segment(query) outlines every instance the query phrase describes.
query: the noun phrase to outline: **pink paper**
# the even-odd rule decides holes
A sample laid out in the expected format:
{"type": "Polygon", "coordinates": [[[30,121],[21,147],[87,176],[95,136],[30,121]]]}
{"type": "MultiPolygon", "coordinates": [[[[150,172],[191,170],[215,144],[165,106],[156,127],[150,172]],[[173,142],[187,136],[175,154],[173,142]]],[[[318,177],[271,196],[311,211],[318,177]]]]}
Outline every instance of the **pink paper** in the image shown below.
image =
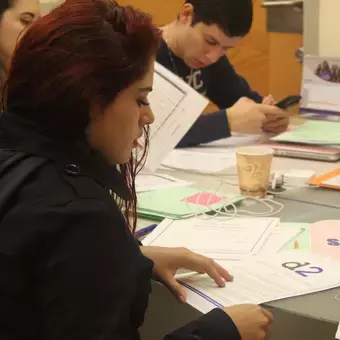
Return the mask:
{"type": "Polygon", "coordinates": [[[225,197],[223,197],[212,194],[211,193],[201,192],[188,197],[181,200],[183,202],[187,202],[192,204],[204,206],[208,206],[216,204],[225,199],[227,198],[225,197]]]}
{"type": "Polygon", "coordinates": [[[328,257],[334,260],[340,260],[340,220],[328,220],[315,223],[310,226],[311,247],[312,253],[328,257]]]}

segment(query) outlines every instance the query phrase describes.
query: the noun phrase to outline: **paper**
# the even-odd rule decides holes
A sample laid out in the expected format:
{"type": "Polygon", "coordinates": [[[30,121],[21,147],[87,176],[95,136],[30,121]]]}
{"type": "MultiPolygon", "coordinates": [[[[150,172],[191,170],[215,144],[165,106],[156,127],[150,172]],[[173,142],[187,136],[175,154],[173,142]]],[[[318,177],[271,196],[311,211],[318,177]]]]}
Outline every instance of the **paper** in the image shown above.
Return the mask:
{"type": "Polygon", "coordinates": [[[139,173],[136,178],[136,189],[137,193],[140,192],[150,191],[167,188],[177,187],[190,185],[191,183],[182,180],[163,174],[139,173]]]}
{"type": "Polygon", "coordinates": [[[330,258],[330,259],[340,261],[340,220],[329,220],[327,221],[323,221],[316,223],[312,224],[309,229],[311,237],[311,250],[313,254],[321,255],[330,258]]]}
{"type": "Polygon", "coordinates": [[[302,125],[298,128],[292,131],[286,132],[277,136],[272,138],[271,140],[281,142],[290,142],[306,144],[335,145],[340,145],[340,122],[316,121],[308,121],[302,125]]]}
{"type": "Polygon", "coordinates": [[[271,301],[302,295],[333,288],[340,286],[340,263],[329,261],[320,257],[302,253],[289,252],[267,257],[252,257],[233,266],[229,262],[225,264],[221,261],[217,261],[227,269],[234,277],[233,282],[227,283],[225,288],[217,287],[216,283],[206,275],[193,274],[179,280],[187,289],[187,302],[194,307],[204,313],[205,313],[216,307],[226,307],[238,304],[260,304],[271,301]]]}
{"type": "Polygon", "coordinates": [[[278,252],[282,249],[288,244],[289,244],[291,240],[296,238],[303,230],[299,228],[281,228],[281,225],[277,228],[273,229],[260,250],[258,254],[261,255],[265,255],[274,254],[278,252]]]}
{"type": "Polygon", "coordinates": [[[205,173],[212,174],[222,172],[222,171],[236,166],[236,157],[234,152],[229,150],[225,150],[223,154],[218,152],[216,153],[196,151],[180,150],[173,150],[169,155],[163,162],[162,165],[166,167],[201,173],[205,173]]]}
{"type": "Polygon", "coordinates": [[[340,340],[340,321],[338,327],[335,337],[335,339],[336,339],[340,340]]]}
{"type": "Polygon", "coordinates": [[[205,220],[198,218],[191,218],[189,219],[176,221],[170,220],[165,220],[144,240],[144,244],[148,245],[166,247],[185,247],[193,251],[215,259],[221,259],[236,258],[242,256],[256,254],[261,248],[273,229],[279,224],[279,219],[275,218],[238,218],[226,220],[218,219],[205,220]]]}
{"type": "Polygon", "coordinates": [[[200,147],[205,148],[205,147],[224,148],[234,148],[240,146],[248,145],[252,145],[256,143],[258,143],[265,139],[265,135],[257,135],[243,134],[233,133],[231,137],[215,141],[201,145],[200,147]]]}
{"type": "Polygon", "coordinates": [[[309,227],[310,223],[280,223],[280,228],[298,228],[304,230],[283,248],[286,250],[297,250],[301,251],[310,252],[311,249],[309,227]]]}
{"type": "Polygon", "coordinates": [[[155,67],[153,91],[149,94],[149,99],[151,107],[155,116],[155,120],[150,129],[150,146],[145,168],[152,172],[155,171],[170,152],[179,142],[197,119],[208,103],[208,100],[171,72],[156,62],[155,67]]]}

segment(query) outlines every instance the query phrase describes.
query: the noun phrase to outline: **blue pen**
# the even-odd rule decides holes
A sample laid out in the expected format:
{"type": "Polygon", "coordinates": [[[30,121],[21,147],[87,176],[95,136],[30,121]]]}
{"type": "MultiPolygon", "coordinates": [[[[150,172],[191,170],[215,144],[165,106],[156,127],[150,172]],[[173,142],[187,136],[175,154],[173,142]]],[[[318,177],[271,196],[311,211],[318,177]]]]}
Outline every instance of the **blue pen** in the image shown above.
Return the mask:
{"type": "Polygon", "coordinates": [[[141,238],[141,237],[145,236],[154,230],[158,225],[157,224],[153,224],[151,225],[136,231],[135,233],[135,237],[137,238],[141,238]]]}

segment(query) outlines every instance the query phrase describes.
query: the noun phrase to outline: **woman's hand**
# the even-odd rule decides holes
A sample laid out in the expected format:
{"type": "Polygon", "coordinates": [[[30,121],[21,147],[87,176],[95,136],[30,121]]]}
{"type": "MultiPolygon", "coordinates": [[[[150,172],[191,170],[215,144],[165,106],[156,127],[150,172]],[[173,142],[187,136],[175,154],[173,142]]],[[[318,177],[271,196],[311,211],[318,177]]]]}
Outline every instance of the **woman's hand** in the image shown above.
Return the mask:
{"type": "Polygon", "coordinates": [[[232,281],[233,277],[223,268],[211,259],[192,252],[184,248],[170,248],[156,247],[142,246],[141,250],[143,254],[154,262],[154,274],[158,280],[166,286],[182,304],[186,302],[186,295],[184,287],[177,282],[174,277],[179,268],[186,269],[197,272],[201,274],[207,274],[221,287],[225,287],[225,281],[232,281]]]}
{"type": "Polygon", "coordinates": [[[245,304],[243,305],[237,305],[229,307],[223,309],[229,316],[233,321],[239,332],[240,336],[242,340],[264,340],[269,339],[269,327],[273,320],[273,316],[271,312],[258,306],[249,304],[245,304]]]}

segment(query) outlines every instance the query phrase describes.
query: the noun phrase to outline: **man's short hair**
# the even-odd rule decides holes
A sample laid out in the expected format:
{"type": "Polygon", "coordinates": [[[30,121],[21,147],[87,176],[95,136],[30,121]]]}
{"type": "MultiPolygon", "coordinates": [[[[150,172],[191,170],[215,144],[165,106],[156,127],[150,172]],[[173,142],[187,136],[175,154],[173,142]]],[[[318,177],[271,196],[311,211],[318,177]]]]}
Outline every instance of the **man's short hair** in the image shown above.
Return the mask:
{"type": "Polygon", "coordinates": [[[252,0],[186,0],[185,3],[191,4],[194,8],[194,18],[193,25],[202,22],[205,24],[210,25],[215,24],[229,37],[239,37],[244,36],[249,32],[252,25],[253,17],[253,7],[252,0]]]}

